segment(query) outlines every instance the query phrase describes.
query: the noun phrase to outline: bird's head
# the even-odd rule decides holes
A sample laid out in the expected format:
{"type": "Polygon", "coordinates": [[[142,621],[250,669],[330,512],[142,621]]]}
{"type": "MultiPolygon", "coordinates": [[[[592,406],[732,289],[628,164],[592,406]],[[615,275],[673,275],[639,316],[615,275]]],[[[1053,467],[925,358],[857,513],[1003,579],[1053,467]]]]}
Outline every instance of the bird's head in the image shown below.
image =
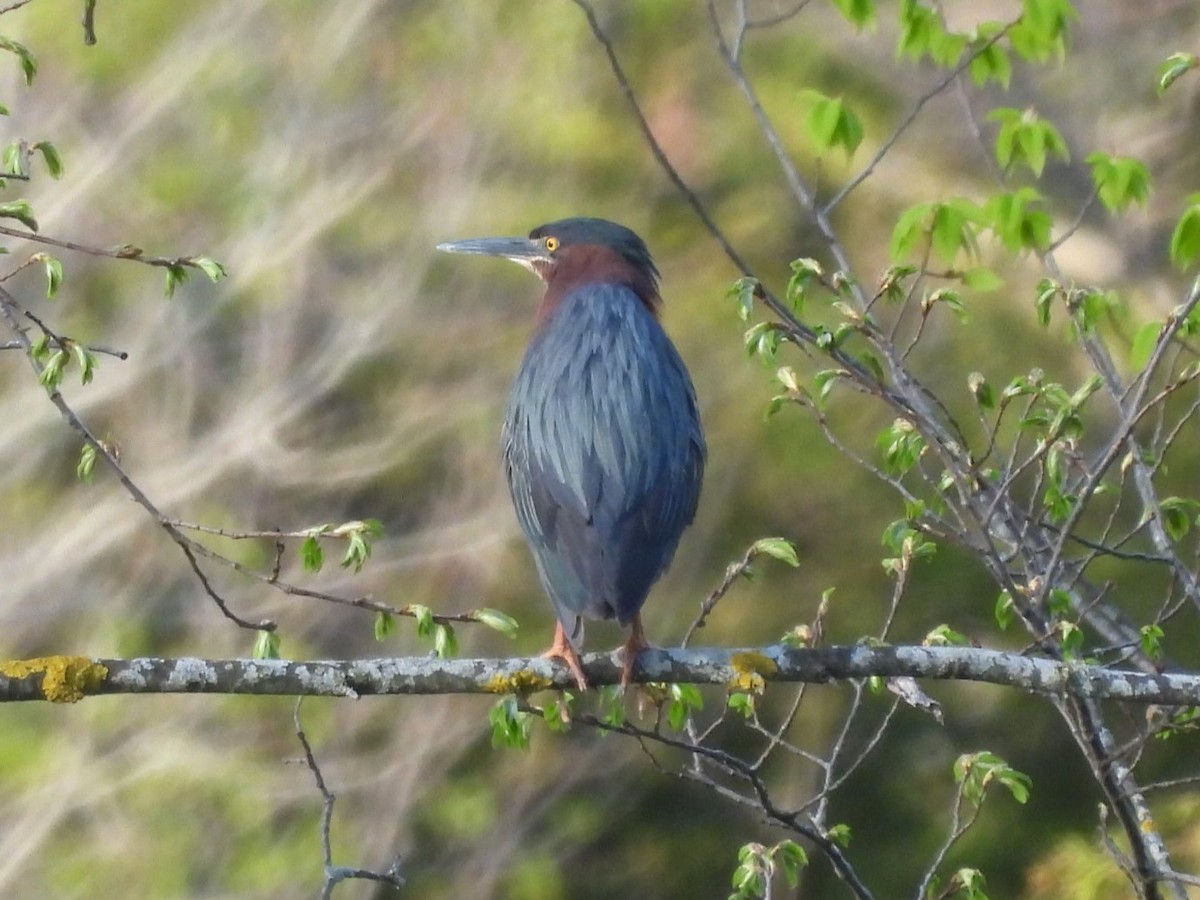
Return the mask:
{"type": "Polygon", "coordinates": [[[656,309],[658,302],[658,271],[644,243],[638,235],[628,228],[604,219],[579,217],[560,220],[537,227],[526,237],[498,237],[463,240],[439,244],[437,249],[445,252],[485,255],[506,258],[536,273],[547,285],[547,301],[555,301],[571,289],[593,283],[620,283],[630,286],[650,309],[656,309]]]}

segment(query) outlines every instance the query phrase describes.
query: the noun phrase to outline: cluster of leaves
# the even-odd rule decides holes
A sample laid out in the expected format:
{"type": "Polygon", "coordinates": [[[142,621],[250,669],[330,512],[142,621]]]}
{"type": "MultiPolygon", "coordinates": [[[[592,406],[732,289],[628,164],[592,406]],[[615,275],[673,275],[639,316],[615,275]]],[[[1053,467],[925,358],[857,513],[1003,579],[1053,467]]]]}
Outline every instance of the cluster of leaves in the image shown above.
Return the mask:
{"type": "Polygon", "coordinates": [[[339,525],[327,523],[307,529],[300,550],[304,570],[316,574],[324,566],[324,553],[321,538],[345,539],[346,549],[339,565],[343,568],[349,568],[358,573],[369,558],[371,551],[371,540],[382,533],[382,524],[374,519],[350,521],[339,525]]]}
{"type": "Polygon", "coordinates": [[[755,842],[745,844],[738,852],[738,863],[732,875],[733,892],[729,896],[729,900],[745,900],[767,896],[768,887],[777,870],[781,870],[789,886],[794,888],[799,884],[800,872],[808,863],[807,854],[801,846],[788,838],[770,846],[755,842]]]}
{"type": "MultiPolygon", "coordinates": [[[[54,334],[42,325],[42,333],[32,344],[31,355],[40,368],[39,382],[51,393],[57,392],[68,369],[73,363],[84,386],[92,382],[98,362],[96,355],[80,341],[54,334]]],[[[18,137],[0,149],[0,190],[8,189],[10,181],[28,182],[34,175],[33,159],[40,159],[46,173],[56,180],[65,174],[65,164],[57,145],[48,140],[29,141],[18,137]]],[[[214,282],[226,275],[224,267],[214,259],[205,256],[183,257],[175,260],[145,259],[142,249],[130,246],[109,250],[92,249],[50,238],[44,238],[44,243],[122,259],[138,259],[167,269],[165,292],[169,297],[186,278],[189,267],[201,270],[214,282]]],[[[58,295],[64,280],[64,267],[60,259],[45,252],[35,252],[1,279],[6,280],[20,270],[35,265],[41,265],[45,275],[47,299],[53,299],[58,295]]],[[[14,56],[20,66],[26,85],[31,85],[38,71],[38,61],[27,46],[9,37],[0,35],[0,50],[14,56]]],[[[23,198],[0,201],[0,219],[13,219],[35,234],[40,230],[33,206],[23,198]]],[[[80,479],[89,480],[93,473],[97,447],[85,444],[77,468],[80,479]]],[[[8,105],[0,102],[0,117],[11,114],[8,105]]],[[[13,237],[22,237],[18,230],[5,230],[13,237]]],[[[0,247],[0,253],[8,253],[8,247],[0,247]]]]}
{"type": "MultiPolygon", "coordinates": [[[[949,534],[969,548],[976,540],[960,523],[980,519],[969,510],[975,496],[991,497],[982,524],[988,529],[1002,504],[1039,528],[1049,552],[1031,559],[1017,598],[1006,586],[994,606],[997,624],[1006,629],[1018,611],[1064,659],[1088,658],[1088,615],[1074,587],[1080,572],[1110,544],[1120,547],[1152,521],[1176,544],[1200,526],[1200,501],[1184,495],[1143,499],[1143,512],[1121,541],[1110,536],[1123,504],[1130,505],[1125,473],[1140,464],[1154,477],[1164,470],[1159,455],[1122,451],[1134,425],[1120,422],[1115,432],[1092,401],[1106,386],[1108,346],[1124,335],[1109,326],[1128,317],[1123,298],[1111,290],[1071,283],[1060,276],[1052,256],[1096,202],[1113,217],[1147,204],[1154,184],[1142,160],[1101,150],[1081,154],[1038,109],[1000,106],[972,124],[986,137],[997,188],[988,194],[951,196],[912,205],[898,214],[889,241],[891,260],[873,296],[863,297],[851,272],[833,271],[809,257],[794,260],[784,298],[777,302],[753,276],[740,278],[728,292],[743,323],[746,353],[770,368],[783,391],[770,399],[768,415],[790,404],[812,410],[833,443],[843,450],[826,417],[836,384],[851,383],[862,393],[891,399],[895,419],[876,436],[874,462],[863,463],[901,495],[906,515],[884,528],[884,568],[901,583],[913,560],[933,558],[936,537],[949,534]],[[1044,259],[1048,273],[1035,290],[1032,305],[1037,322],[1048,328],[1057,309],[1096,370],[1075,384],[1059,383],[1037,367],[997,385],[977,370],[966,378],[984,440],[976,448],[942,400],[920,385],[915,403],[904,394],[914,383],[904,364],[921,337],[927,317],[940,308],[966,323],[977,296],[1006,284],[995,260],[1044,259]],[[1093,191],[1071,225],[1057,222],[1047,176],[1073,164],[1087,172],[1093,191]],[[1107,494],[1114,497],[1090,541],[1080,529],[1092,500],[1107,494]],[[815,372],[805,377],[787,356],[795,346],[819,360],[815,372]],[[916,311],[908,348],[897,342],[916,311]],[[1063,533],[1088,548],[1074,556],[1063,533]],[[1100,454],[1083,442],[1109,441],[1100,454]],[[754,322],[760,306],[768,315],[754,322]]],[[[900,4],[897,57],[931,62],[956,76],[965,70],[976,84],[1008,85],[1015,60],[1042,62],[1066,54],[1066,29],[1076,13],[1068,0],[1022,0],[1020,18],[1011,23],[987,22],[967,31],[950,31],[937,5],[908,0],[900,4]]],[[[1164,407],[1166,398],[1200,377],[1200,365],[1180,340],[1195,335],[1200,322],[1195,296],[1179,309],[1135,329],[1127,351],[1138,392],[1157,375],[1160,387],[1149,403],[1164,407]],[[1172,345],[1184,362],[1175,370],[1158,372],[1172,345]]],[[[896,137],[874,140],[847,99],[809,91],[802,98],[805,134],[819,155],[838,148],[848,156],[874,141],[884,155],[896,137]]],[[[1028,796],[1029,780],[986,751],[961,758],[955,772],[967,800],[977,805],[990,783],[1001,783],[1022,804],[1028,796]]],[[[1186,271],[1200,262],[1200,193],[1185,197],[1167,248],[1172,264],[1186,271]]],[[[975,869],[962,869],[930,895],[984,897],[983,876],[975,869]]],[[[1133,643],[1149,661],[1163,658],[1164,629],[1158,620],[1135,625],[1133,643]]],[[[1160,92],[1200,65],[1194,54],[1173,54],[1159,69],[1160,92]]],[[[877,5],[869,0],[833,0],[844,16],[861,30],[874,22],[877,5]]],[[[969,646],[972,641],[948,624],[928,632],[928,644],[969,646]]],[[[1012,556],[984,562],[1002,584],[1011,584],[1012,556]]],[[[750,720],[756,713],[752,695],[734,694],[729,703],[750,720]]],[[[1158,424],[1156,433],[1172,441],[1196,407],[1172,424],[1158,424]]],[[[1025,529],[1006,526],[986,538],[1007,546],[1025,529]]],[[[737,878],[756,885],[763,864],[739,865],[737,878]]],[[[877,157],[826,208],[815,211],[824,216],[876,165],[877,157]]],[[[836,258],[845,261],[828,224],[819,223],[836,258]]],[[[1152,406],[1127,413],[1132,424],[1152,406]]]]}

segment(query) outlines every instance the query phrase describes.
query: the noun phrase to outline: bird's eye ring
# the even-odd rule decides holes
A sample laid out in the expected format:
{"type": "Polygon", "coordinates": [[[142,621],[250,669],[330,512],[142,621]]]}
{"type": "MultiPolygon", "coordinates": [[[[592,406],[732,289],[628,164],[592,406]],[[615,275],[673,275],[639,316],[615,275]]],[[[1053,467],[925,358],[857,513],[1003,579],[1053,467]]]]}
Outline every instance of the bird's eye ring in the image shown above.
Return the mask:
{"type": "Polygon", "coordinates": [[[560,244],[559,240],[553,236],[547,236],[544,241],[544,246],[548,252],[553,253],[559,248],[560,244]]]}

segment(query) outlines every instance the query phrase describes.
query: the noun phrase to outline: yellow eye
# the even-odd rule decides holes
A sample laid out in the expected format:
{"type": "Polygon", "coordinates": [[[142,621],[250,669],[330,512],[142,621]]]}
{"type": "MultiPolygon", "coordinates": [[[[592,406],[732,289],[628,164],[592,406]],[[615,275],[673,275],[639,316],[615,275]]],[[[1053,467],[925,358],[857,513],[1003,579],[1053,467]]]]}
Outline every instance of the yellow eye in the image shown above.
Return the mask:
{"type": "Polygon", "coordinates": [[[559,240],[553,236],[547,236],[544,240],[545,249],[550,253],[554,253],[559,248],[560,244],[559,240]]]}

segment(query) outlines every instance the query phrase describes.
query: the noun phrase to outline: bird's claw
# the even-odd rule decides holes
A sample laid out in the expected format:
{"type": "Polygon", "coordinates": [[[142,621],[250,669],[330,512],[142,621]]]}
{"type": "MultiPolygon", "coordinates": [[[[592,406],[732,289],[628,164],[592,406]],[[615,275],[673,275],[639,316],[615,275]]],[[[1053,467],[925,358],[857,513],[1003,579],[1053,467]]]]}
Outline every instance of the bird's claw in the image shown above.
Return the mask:
{"type": "Polygon", "coordinates": [[[641,652],[653,648],[646,639],[641,624],[640,615],[634,617],[630,634],[621,648],[622,664],[622,672],[620,687],[623,692],[632,683],[634,670],[641,652]]]}
{"type": "Polygon", "coordinates": [[[567,666],[573,677],[580,691],[587,691],[589,686],[579,654],[566,636],[562,624],[557,623],[554,639],[551,647],[541,654],[542,658],[559,660],[567,666]]]}

